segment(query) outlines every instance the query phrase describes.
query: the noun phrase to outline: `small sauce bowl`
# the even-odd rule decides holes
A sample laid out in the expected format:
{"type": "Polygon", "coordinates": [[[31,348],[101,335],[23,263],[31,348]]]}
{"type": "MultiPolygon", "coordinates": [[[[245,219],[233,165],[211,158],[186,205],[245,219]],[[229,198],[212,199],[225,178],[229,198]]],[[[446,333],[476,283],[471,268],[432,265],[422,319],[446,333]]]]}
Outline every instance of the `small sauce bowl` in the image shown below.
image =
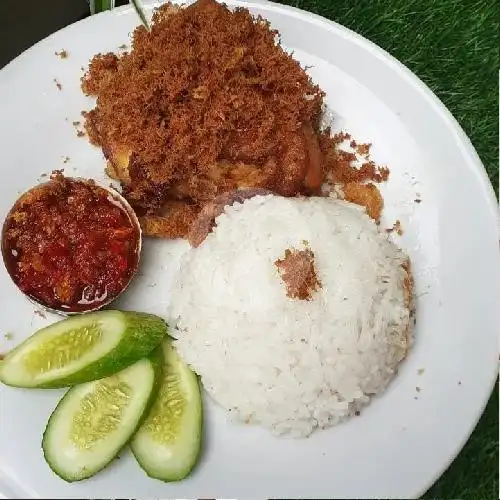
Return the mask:
{"type": "Polygon", "coordinates": [[[65,316],[95,311],[111,303],[125,291],[138,269],[142,243],[141,229],[137,216],[125,198],[114,190],[97,184],[91,180],[65,177],[59,173],[55,173],[48,182],[37,185],[20,196],[11,209],[4,222],[1,237],[1,248],[4,264],[13,282],[28,299],[46,310],[65,316]]]}

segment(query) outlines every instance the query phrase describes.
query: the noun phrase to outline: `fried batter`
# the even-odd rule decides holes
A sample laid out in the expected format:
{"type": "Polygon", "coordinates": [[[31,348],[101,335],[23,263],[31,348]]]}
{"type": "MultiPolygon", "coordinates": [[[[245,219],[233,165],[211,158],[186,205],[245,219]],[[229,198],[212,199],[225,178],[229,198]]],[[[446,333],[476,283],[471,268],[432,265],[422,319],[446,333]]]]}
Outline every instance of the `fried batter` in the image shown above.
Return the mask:
{"type": "Polygon", "coordinates": [[[197,219],[199,211],[197,207],[180,202],[169,202],[162,207],[165,212],[157,215],[146,215],[139,218],[142,231],[149,236],[173,239],[180,238],[184,238],[194,223],[197,219]]]}

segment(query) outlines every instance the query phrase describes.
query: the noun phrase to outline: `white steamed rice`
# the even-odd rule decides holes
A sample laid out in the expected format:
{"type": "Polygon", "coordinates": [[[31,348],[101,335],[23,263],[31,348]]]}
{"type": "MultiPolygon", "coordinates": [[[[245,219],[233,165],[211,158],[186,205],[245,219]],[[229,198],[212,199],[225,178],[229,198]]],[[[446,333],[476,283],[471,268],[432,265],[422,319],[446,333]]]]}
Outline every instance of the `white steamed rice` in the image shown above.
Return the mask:
{"type": "Polygon", "coordinates": [[[180,332],[176,347],[183,358],[201,377],[204,386],[211,396],[236,419],[265,426],[277,434],[306,437],[316,428],[332,426],[352,415],[384,389],[395,374],[399,362],[404,359],[410,342],[410,313],[407,294],[408,276],[403,266],[408,261],[403,252],[382,233],[359,206],[329,198],[284,198],[270,195],[256,197],[229,207],[216,220],[217,226],[201,246],[190,251],[181,269],[169,309],[169,316],[180,332]],[[283,257],[287,248],[304,249],[305,241],[314,253],[316,270],[322,286],[309,301],[289,298],[274,262],[283,257]]]}

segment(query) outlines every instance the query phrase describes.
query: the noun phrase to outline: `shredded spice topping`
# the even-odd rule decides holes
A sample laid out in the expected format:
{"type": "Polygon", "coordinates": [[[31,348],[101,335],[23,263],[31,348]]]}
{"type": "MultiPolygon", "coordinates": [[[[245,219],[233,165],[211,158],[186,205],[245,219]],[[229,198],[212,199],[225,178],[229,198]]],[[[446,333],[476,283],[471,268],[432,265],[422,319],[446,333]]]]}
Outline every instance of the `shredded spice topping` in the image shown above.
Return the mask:
{"type": "Polygon", "coordinates": [[[285,252],[284,258],[276,260],[275,264],[287,289],[287,296],[293,299],[306,300],[311,300],[314,292],[318,290],[322,286],[317,276],[314,264],[314,254],[309,248],[303,250],[287,249],[285,252]]]}
{"type": "Polygon", "coordinates": [[[400,221],[399,219],[395,221],[395,222],[391,228],[386,229],[386,232],[389,233],[396,232],[399,236],[403,235],[403,229],[400,221]]]}
{"type": "Polygon", "coordinates": [[[364,183],[348,182],[342,188],[345,199],[353,203],[364,206],[366,209],[366,213],[377,222],[380,218],[383,207],[383,199],[377,187],[372,183],[362,184],[364,183]]]}
{"type": "Polygon", "coordinates": [[[205,205],[196,219],[190,228],[187,237],[192,247],[198,247],[205,239],[208,234],[215,225],[215,219],[224,212],[225,207],[238,203],[242,203],[246,200],[258,195],[264,195],[269,194],[268,190],[255,188],[256,189],[244,189],[223,194],[205,205]]]}
{"type": "MultiPolygon", "coordinates": [[[[381,182],[387,178],[388,172],[367,159],[360,169],[352,167],[352,154],[339,151],[339,136],[331,137],[330,130],[320,130],[324,93],[310,78],[300,64],[280,46],[277,32],[261,17],[253,17],[247,9],[239,8],[232,11],[213,0],[200,0],[185,9],[166,3],[155,12],[149,33],[142,25],[134,31],[131,51],[118,55],[110,53],[95,55],[82,81],[83,92],[97,97],[96,107],[85,115],[85,124],[90,140],[101,147],[108,160],[107,174],[121,182],[123,193],[140,217],[145,234],[164,237],[187,237],[190,227],[204,206],[219,195],[243,188],[263,188],[282,196],[320,195],[323,183],[381,182]]],[[[368,156],[369,145],[361,145],[361,151],[368,156]]]]}

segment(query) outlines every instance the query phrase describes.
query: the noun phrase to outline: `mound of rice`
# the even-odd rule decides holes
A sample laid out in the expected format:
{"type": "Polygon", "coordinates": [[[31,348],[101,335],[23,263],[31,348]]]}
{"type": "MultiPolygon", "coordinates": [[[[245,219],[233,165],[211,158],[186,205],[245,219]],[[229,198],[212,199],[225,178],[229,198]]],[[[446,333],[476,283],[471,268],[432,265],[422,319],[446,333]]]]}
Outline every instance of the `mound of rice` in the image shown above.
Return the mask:
{"type": "Polygon", "coordinates": [[[398,365],[404,358],[410,343],[411,278],[406,255],[383,234],[359,206],[330,198],[284,198],[270,195],[257,197],[228,207],[216,220],[216,226],[201,245],[189,252],[178,276],[168,315],[178,329],[177,350],[185,361],[201,376],[204,387],[212,397],[238,420],[262,425],[277,433],[296,437],[309,435],[314,429],[332,426],[352,415],[384,389],[395,374],[398,365]],[[284,256],[287,249],[302,250],[307,246],[314,254],[314,265],[321,285],[307,301],[287,297],[287,289],[275,263],[284,256]]]}

